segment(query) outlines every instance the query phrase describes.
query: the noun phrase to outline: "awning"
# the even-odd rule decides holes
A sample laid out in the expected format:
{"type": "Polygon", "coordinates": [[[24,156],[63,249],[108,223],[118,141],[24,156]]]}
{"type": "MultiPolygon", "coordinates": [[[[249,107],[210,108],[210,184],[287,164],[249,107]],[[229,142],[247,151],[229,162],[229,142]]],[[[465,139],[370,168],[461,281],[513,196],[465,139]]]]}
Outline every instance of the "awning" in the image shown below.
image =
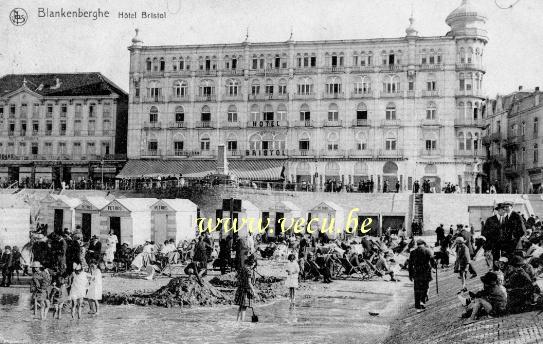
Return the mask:
{"type": "MultiPolygon", "coordinates": [[[[217,161],[211,160],[129,160],[121,171],[116,177],[120,179],[148,178],[169,177],[178,177],[181,175],[185,178],[203,178],[208,175],[216,173],[217,161]]],[[[261,180],[280,180],[284,162],[280,160],[234,160],[228,162],[229,172],[232,175],[240,179],[261,180]]]]}

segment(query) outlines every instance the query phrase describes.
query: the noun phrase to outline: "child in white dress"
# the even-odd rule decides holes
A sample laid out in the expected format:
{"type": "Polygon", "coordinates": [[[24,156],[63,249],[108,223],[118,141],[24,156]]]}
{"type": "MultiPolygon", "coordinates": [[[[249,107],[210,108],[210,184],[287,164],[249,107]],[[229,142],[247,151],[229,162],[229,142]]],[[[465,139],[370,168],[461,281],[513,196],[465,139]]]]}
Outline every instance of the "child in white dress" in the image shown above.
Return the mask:
{"type": "Polygon", "coordinates": [[[89,314],[99,314],[99,306],[98,301],[102,300],[102,278],[101,271],[98,267],[96,262],[92,261],[90,265],[90,276],[89,287],[87,293],[87,297],[89,304],[90,309],[89,314]]]}
{"type": "Polygon", "coordinates": [[[300,270],[298,262],[294,259],[296,258],[294,254],[290,254],[288,257],[288,262],[286,266],[287,278],[285,282],[285,286],[289,288],[289,292],[290,302],[291,308],[294,304],[295,294],[295,289],[298,288],[298,277],[300,270]]]}
{"type": "Polygon", "coordinates": [[[81,317],[81,309],[83,300],[86,295],[88,284],[88,280],[87,273],[83,271],[81,265],[74,263],[74,272],[72,273],[70,286],[71,284],[70,292],[69,296],[72,304],[72,308],[71,313],[73,319],[77,308],[78,319],[82,318],[81,317]]]}

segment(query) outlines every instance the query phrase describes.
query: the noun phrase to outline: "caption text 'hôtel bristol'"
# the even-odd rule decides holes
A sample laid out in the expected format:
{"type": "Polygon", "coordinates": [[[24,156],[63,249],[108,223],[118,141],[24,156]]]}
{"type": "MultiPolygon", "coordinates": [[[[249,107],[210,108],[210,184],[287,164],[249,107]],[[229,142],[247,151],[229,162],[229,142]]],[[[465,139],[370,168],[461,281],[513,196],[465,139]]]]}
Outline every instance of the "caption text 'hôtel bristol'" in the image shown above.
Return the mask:
{"type": "Polygon", "coordinates": [[[229,44],[144,46],[137,33],[130,47],[130,100],[128,131],[128,159],[194,160],[215,159],[217,152],[214,147],[224,143],[229,158],[250,161],[263,159],[287,166],[286,178],[292,182],[307,182],[319,185],[330,179],[342,180],[346,184],[372,179],[380,191],[385,180],[392,186],[399,180],[402,189],[411,189],[414,180],[429,179],[438,186],[448,182],[465,187],[479,184],[478,172],[483,150],[480,141],[483,124],[483,57],[487,40],[486,17],[466,0],[445,19],[451,30],[444,36],[420,37],[411,18],[405,36],[396,38],[317,41],[295,41],[292,36],[285,42],[251,43],[247,36],[244,42],[229,44]]]}

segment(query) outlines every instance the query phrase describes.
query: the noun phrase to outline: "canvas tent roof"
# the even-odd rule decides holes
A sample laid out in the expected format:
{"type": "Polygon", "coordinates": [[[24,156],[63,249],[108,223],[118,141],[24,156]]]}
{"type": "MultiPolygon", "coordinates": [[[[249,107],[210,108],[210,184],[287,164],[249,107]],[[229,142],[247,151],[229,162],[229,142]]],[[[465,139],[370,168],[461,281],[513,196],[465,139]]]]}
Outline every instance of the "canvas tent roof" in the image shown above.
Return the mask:
{"type": "Polygon", "coordinates": [[[191,201],[187,199],[163,199],[158,202],[162,201],[176,211],[196,211],[197,207],[197,205],[191,201]]]}

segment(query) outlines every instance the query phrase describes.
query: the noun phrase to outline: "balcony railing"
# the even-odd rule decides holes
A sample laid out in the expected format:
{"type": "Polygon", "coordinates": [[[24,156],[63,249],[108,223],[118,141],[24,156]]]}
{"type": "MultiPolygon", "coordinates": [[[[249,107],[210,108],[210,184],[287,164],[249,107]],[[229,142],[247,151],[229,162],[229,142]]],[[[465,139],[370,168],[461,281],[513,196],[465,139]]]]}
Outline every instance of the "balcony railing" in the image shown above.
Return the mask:
{"type": "Polygon", "coordinates": [[[325,92],[322,94],[322,98],[325,99],[340,99],[345,97],[344,93],[342,92],[337,92],[331,93],[325,92]]]}
{"type": "Polygon", "coordinates": [[[163,95],[157,95],[155,96],[146,96],[143,98],[144,102],[164,102],[165,98],[163,95]]]}
{"type": "Polygon", "coordinates": [[[340,120],[327,120],[323,121],[323,126],[328,127],[341,127],[342,125],[342,121],[340,120]]]}
{"type": "Polygon", "coordinates": [[[438,97],[439,95],[439,91],[437,90],[423,90],[422,92],[422,96],[425,97],[438,97]]]}
{"type": "Polygon", "coordinates": [[[295,150],[291,150],[289,151],[289,155],[293,157],[315,157],[316,155],[316,154],[315,150],[311,149],[299,149],[295,150]]]}
{"type": "Polygon", "coordinates": [[[186,150],[174,149],[176,150],[170,151],[168,155],[170,156],[183,157],[187,157],[191,156],[191,152],[186,150]]]}
{"type": "Polygon", "coordinates": [[[441,155],[441,151],[438,149],[427,149],[423,148],[425,149],[420,149],[419,154],[419,156],[424,157],[437,157],[441,155]]]}
{"type": "Polygon", "coordinates": [[[111,136],[115,135],[115,130],[111,129],[105,129],[102,131],[102,135],[105,136],[111,136]]]}
{"type": "Polygon", "coordinates": [[[294,122],[294,126],[297,127],[315,127],[317,126],[317,122],[313,120],[306,120],[304,121],[298,121],[294,122]]]}
{"type": "Polygon", "coordinates": [[[228,149],[226,152],[228,157],[241,157],[245,155],[245,151],[239,150],[232,150],[228,149]]]}
{"type": "Polygon", "coordinates": [[[294,99],[298,99],[302,100],[307,99],[311,99],[315,98],[315,93],[295,93],[293,96],[294,99]]]}
{"type": "Polygon", "coordinates": [[[420,67],[421,70],[438,70],[443,68],[443,65],[441,63],[437,64],[431,64],[425,63],[427,64],[421,64],[420,67]]]}
{"type": "Polygon", "coordinates": [[[320,156],[325,157],[333,157],[340,158],[345,157],[345,155],[346,151],[344,149],[330,150],[326,149],[322,149],[320,152],[320,156]]]}
{"type": "Polygon", "coordinates": [[[236,121],[233,122],[229,121],[225,121],[221,123],[221,127],[232,128],[241,128],[243,127],[242,122],[236,121]]]}
{"type": "Polygon", "coordinates": [[[142,157],[160,157],[161,155],[161,151],[160,149],[152,150],[147,149],[142,151],[141,154],[142,157]]]}
{"type": "Polygon", "coordinates": [[[214,122],[208,121],[200,121],[195,123],[195,128],[214,128],[216,127],[214,122]]]}
{"type": "Polygon", "coordinates": [[[317,67],[299,67],[294,69],[294,74],[312,74],[317,73],[318,70],[317,67]]]}
{"type": "Polygon", "coordinates": [[[172,129],[184,129],[188,128],[188,126],[186,122],[182,121],[177,121],[179,122],[169,122],[169,123],[168,127],[172,129]]]}
{"type": "Polygon", "coordinates": [[[289,124],[288,121],[282,120],[263,120],[259,121],[247,121],[247,127],[252,128],[267,128],[284,127],[288,127],[289,124]]]}
{"type": "Polygon", "coordinates": [[[484,126],[485,124],[483,119],[481,118],[476,119],[470,118],[455,118],[454,122],[455,126],[465,127],[463,126],[471,127],[484,126]]]}
{"type": "Polygon", "coordinates": [[[242,69],[224,69],[220,72],[224,75],[231,75],[229,76],[238,75],[244,75],[244,70],[242,69]]]}
{"type": "Polygon", "coordinates": [[[350,67],[351,72],[370,73],[374,71],[374,67],[370,66],[352,66],[354,67],[350,67]]]}
{"type": "Polygon", "coordinates": [[[241,93],[235,94],[231,94],[225,93],[222,98],[224,100],[228,101],[243,100],[243,94],[241,93]]]}
{"type": "Polygon", "coordinates": [[[216,95],[214,94],[208,94],[204,95],[198,95],[196,98],[197,101],[215,101],[216,99],[216,95]]]}
{"type": "Polygon", "coordinates": [[[456,69],[459,70],[472,70],[486,72],[486,68],[481,64],[469,63],[457,63],[456,65],[456,69]]]}
{"type": "Polygon", "coordinates": [[[458,97],[470,97],[485,98],[481,90],[472,89],[470,90],[461,90],[457,89],[455,92],[455,96],[458,97]]]}
{"type": "Polygon", "coordinates": [[[361,90],[353,90],[351,93],[351,98],[372,98],[373,96],[373,92],[370,90],[365,91],[361,90]]]}
{"type": "Polygon", "coordinates": [[[401,120],[397,119],[386,119],[381,121],[381,126],[400,126],[401,124],[401,120]]]}
{"type": "Polygon", "coordinates": [[[345,67],[341,66],[326,66],[328,67],[324,67],[324,73],[344,73],[345,71],[345,67]]]}
{"type": "Polygon", "coordinates": [[[178,95],[174,92],[171,97],[170,100],[175,101],[188,101],[190,100],[190,96],[187,94],[180,94],[178,95]]]}
{"type": "Polygon", "coordinates": [[[278,94],[280,93],[274,93],[272,94],[265,94],[264,97],[265,99],[274,100],[288,100],[289,98],[289,97],[288,93],[278,94]]]}
{"type": "Polygon", "coordinates": [[[214,150],[202,150],[198,151],[191,151],[190,154],[191,157],[195,156],[199,157],[208,158],[212,158],[216,156],[217,154],[218,153],[214,150]]]}
{"type": "Polygon", "coordinates": [[[152,130],[157,130],[162,129],[162,125],[161,122],[144,122],[143,127],[143,129],[152,130]]]}
{"type": "Polygon", "coordinates": [[[352,125],[358,127],[367,126],[371,126],[371,124],[370,120],[366,119],[355,119],[352,121],[352,125]]]}
{"type": "Polygon", "coordinates": [[[371,157],[374,155],[374,151],[369,149],[350,149],[348,153],[349,157],[371,157]]]}
{"type": "Polygon", "coordinates": [[[402,157],[403,155],[403,150],[401,149],[391,150],[381,149],[379,152],[379,156],[384,157],[402,157]]]}
{"type": "Polygon", "coordinates": [[[422,123],[423,126],[442,126],[442,124],[439,120],[435,119],[430,119],[424,118],[426,119],[423,119],[421,123],[422,123]]]}
{"type": "Polygon", "coordinates": [[[386,97],[384,98],[393,97],[403,97],[403,91],[395,91],[389,92],[381,91],[380,93],[380,97],[386,97]]]}
{"type": "Polygon", "coordinates": [[[214,69],[204,69],[200,70],[196,70],[195,72],[196,76],[216,76],[218,73],[218,71],[214,69]]]}

